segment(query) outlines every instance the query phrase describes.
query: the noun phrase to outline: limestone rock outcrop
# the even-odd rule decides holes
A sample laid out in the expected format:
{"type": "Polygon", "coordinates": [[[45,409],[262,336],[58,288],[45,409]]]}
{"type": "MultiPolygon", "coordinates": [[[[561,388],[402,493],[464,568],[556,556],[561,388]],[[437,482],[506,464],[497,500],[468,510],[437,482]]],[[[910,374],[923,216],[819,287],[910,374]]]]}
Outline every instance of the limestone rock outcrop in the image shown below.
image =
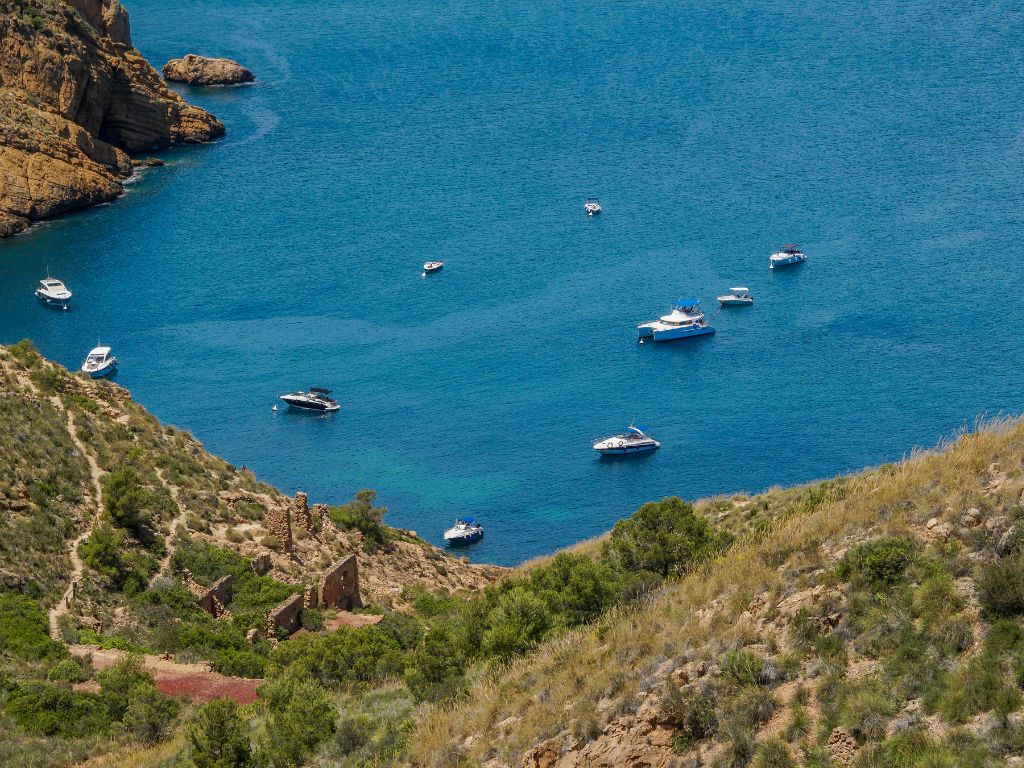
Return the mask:
{"type": "Polygon", "coordinates": [[[132,173],[127,153],[177,144],[209,141],[223,134],[223,125],[206,111],[189,104],[174,93],[132,45],[128,15],[117,0],[57,0],[45,3],[0,0],[0,238],[21,231],[31,222],[81,207],[114,200],[122,191],[121,180],[132,173]]]}
{"type": "Polygon", "coordinates": [[[162,72],[167,80],[181,82],[195,86],[232,85],[252,82],[256,79],[250,70],[232,60],[225,58],[210,58],[190,53],[181,58],[171,60],[164,65],[162,72]]]}

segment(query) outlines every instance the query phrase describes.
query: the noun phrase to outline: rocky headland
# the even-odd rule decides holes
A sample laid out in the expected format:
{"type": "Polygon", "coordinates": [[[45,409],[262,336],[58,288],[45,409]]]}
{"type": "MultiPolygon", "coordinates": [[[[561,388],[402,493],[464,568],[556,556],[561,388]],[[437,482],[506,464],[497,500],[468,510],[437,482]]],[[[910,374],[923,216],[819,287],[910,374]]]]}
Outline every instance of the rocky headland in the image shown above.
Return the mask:
{"type": "Polygon", "coordinates": [[[79,208],[113,200],[122,193],[122,180],[133,172],[129,153],[186,143],[207,142],[224,134],[224,127],[211,113],[189,104],[169,87],[132,44],[127,10],[116,0],[0,0],[0,238],[20,232],[36,221],[79,208]]]}
{"type": "Polygon", "coordinates": [[[169,60],[162,71],[165,78],[170,81],[182,82],[194,86],[234,85],[253,82],[256,78],[251,71],[235,61],[225,58],[211,58],[188,53],[185,57],[169,60]]]}

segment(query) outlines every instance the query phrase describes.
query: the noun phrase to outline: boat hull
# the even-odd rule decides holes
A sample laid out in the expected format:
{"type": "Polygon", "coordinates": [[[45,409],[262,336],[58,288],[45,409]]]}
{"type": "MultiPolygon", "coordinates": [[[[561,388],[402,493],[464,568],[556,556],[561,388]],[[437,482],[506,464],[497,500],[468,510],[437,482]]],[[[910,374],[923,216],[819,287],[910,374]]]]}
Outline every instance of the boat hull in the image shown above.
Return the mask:
{"type": "Polygon", "coordinates": [[[476,542],[482,539],[484,534],[482,529],[481,529],[468,534],[450,537],[445,536],[445,542],[448,546],[455,547],[465,546],[476,542]]]}
{"type": "Polygon", "coordinates": [[[647,453],[657,450],[660,446],[656,445],[645,445],[631,446],[628,445],[620,447],[594,448],[601,456],[618,456],[647,453]]]}
{"type": "Polygon", "coordinates": [[[753,304],[753,299],[733,299],[719,298],[718,300],[721,306],[749,306],[753,304]]]}
{"type": "Polygon", "coordinates": [[[97,379],[109,376],[117,370],[117,363],[115,362],[101,368],[85,371],[92,379],[97,379]]]}
{"type": "Polygon", "coordinates": [[[306,402],[300,402],[290,401],[284,398],[278,398],[286,403],[289,408],[304,411],[324,413],[325,412],[333,412],[341,409],[339,405],[317,404],[306,402]]]}
{"type": "Polygon", "coordinates": [[[800,255],[802,256],[794,256],[781,259],[770,259],[770,269],[781,267],[790,266],[802,263],[806,260],[806,256],[800,255]]]}
{"type": "Polygon", "coordinates": [[[660,342],[673,341],[715,334],[715,329],[709,326],[700,328],[685,328],[653,329],[650,335],[655,342],[660,342]]]}
{"type": "Polygon", "coordinates": [[[70,298],[58,298],[46,295],[39,291],[36,291],[35,294],[39,300],[43,302],[46,306],[57,307],[63,309],[69,309],[70,298]]]}

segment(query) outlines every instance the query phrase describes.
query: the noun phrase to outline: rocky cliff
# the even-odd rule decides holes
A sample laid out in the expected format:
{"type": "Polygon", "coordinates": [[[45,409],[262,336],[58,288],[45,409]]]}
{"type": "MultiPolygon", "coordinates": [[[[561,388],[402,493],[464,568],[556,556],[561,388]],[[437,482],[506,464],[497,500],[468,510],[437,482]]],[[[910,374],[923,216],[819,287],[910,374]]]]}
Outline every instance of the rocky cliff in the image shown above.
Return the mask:
{"type": "Polygon", "coordinates": [[[178,144],[209,141],[223,134],[223,125],[208,112],[188,104],[169,88],[132,44],[127,13],[117,0],[0,0],[0,238],[25,229],[30,222],[116,198],[122,190],[120,181],[132,171],[127,153],[178,144]]]}

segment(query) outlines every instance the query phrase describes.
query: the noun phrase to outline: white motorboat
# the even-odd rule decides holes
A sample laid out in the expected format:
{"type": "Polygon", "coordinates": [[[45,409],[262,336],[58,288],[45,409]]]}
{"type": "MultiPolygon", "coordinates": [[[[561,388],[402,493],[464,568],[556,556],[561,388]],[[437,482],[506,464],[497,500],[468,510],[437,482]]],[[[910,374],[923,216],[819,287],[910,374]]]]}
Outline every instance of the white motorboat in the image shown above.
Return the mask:
{"type": "Polygon", "coordinates": [[[681,299],[673,304],[670,312],[657,320],[637,325],[639,339],[650,338],[657,342],[681,339],[705,335],[714,334],[715,330],[710,326],[699,308],[700,301],[692,299],[681,299]]]}
{"type": "Polygon", "coordinates": [[[35,291],[35,296],[49,306],[57,306],[65,310],[68,310],[72,292],[59,280],[48,276],[44,279],[39,281],[39,285],[35,291]]]}
{"type": "Polygon", "coordinates": [[[778,252],[773,253],[770,257],[770,269],[802,263],[806,260],[806,256],[797,244],[783,244],[778,252]]]}
{"type": "Polygon", "coordinates": [[[717,299],[721,306],[746,306],[754,304],[754,300],[748,288],[744,287],[732,287],[728,295],[718,296],[717,299]]]}
{"type": "Polygon", "coordinates": [[[447,544],[451,546],[461,546],[473,543],[483,538],[484,530],[482,526],[474,522],[472,518],[462,518],[457,519],[453,527],[445,531],[444,535],[444,539],[447,544]]]}
{"type": "Polygon", "coordinates": [[[594,216],[600,214],[603,210],[597,198],[592,197],[587,199],[583,206],[585,211],[588,216],[594,216]]]}
{"type": "Polygon", "coordinates": [[[112,355],[111,348],[106,346],[97,346],[90,351],[81,368],[82,371],[86,373],[92,378],[101,378],[107,376],[116,371],[118,362],[117,358],[112,355]]]}
{"type": "Polygon", "coordinates": [[[340,404],[329,396],[332,391],[319,387],[311,387],[309,392],[302,391],[278,396],[283,401],[289,406],[296,409],[323,412],[332,412],[340,410],[340,404]]]}
{"type": "Polygon", "coordinates": [[[593,443],[593,449],[603,455],[623,455],[647,452],[655,450],[660,447],[660,443],[645,433],[642,428],[631,424],[624,433],[619,434],[598,440],[593,443]]]}
{"type": "Polygon", "coordinates": [[[440,270],[444,267],[444,261],[428,261],[423,264],[423,270],[424,274],[428,274],[436,272],[440,270]]]}

